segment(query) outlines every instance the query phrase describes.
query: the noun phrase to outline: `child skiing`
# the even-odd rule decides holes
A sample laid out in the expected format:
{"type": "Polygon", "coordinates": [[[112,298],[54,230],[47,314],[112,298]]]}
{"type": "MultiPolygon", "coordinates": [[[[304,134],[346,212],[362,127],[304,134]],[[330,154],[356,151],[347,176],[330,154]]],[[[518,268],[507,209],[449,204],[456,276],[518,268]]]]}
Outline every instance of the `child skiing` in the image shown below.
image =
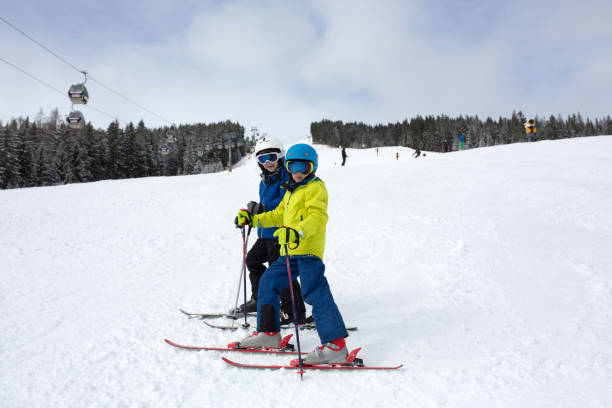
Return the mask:
{"type": "Polygon", "coordinates": [[[325,267],[322,260],[325,246],[328,195],[324,182],[315,175],[318,164],[317,153],[312,146],[305,144],[296,144],[289,149],[286,156],[285,166],[291,176],[287,184],[287,190],[280,204],[273,210],[258,214],[252,214],[245,210],[238,211],[238,225],[249,225],[269,227],[279,227],[273,235],[278,238],[282,257],[273,262],[263,275],[260,283],[257,308],[257,331],[237,343],[242,347],[253,347],[276,348],[280,347],[279,293],[289,286],[286,255],[290,257],[290,269],[293,282],[300,277],[306,302],[312,306],[312,311],[322,346],[307,354],[303,360],[304,364],[346,363],[348,354],[345,339],[348,335],[344,322],[332,295],[328,282],[324,275],[325,267]]]}
{"type": "MultiPolygon", "coordinates": [[[[267,136],[257,141],[255,152],[258,165],[262,172],[259,187],[259,203],[251,202],[247,207],[251,213],[258,213],[275,209],[281,201],[285,192],[283,185],[288,181],[288,173],[284,166],[284,149],[282,143],[276,138],[267,136]]],[[[274,236],[276,228],[265,228],[258,226],[257,233],[259,237],[246,256],[246,265],[249,271],[249,279],[251,283],[251,298],[246,305],[247,312],[256,312],[260,279],[267,268],[264,263],[272,264],[280,256],[280,246],[274,236]]],[[[281,310],[284,315],[281,319],[281,324],[293,323],[293,315],[290,291],[288,287],[280,293],[281,310]]],[[[306,311],[299,283],[295,282],[293,286],[296,302],[297,318],[298,324],[304,324],[306,319],[305,313],[306,311]]],[[[236,308],[235,312],[241,314],[244,310],[244,304],[236,308]]]]}

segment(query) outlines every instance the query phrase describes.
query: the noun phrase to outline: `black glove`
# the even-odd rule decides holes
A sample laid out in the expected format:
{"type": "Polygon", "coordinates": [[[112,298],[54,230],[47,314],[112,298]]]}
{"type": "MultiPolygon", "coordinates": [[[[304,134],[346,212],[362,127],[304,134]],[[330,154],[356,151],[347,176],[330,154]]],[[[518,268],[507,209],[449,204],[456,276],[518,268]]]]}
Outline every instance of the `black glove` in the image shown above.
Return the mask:
{"type": "Polygon", "coordinates": [[[263,213],[264,212],[264,208],[263,204],[260,204],[254,201],[250,201],[247,205],[247,210],[251,215],[263,213]]]}

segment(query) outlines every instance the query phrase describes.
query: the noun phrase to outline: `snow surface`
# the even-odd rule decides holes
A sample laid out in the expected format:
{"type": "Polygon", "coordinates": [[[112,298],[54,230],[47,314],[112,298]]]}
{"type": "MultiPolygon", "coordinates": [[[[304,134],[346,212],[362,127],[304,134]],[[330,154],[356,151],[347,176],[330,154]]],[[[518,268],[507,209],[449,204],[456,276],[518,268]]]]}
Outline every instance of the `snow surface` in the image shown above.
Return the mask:
{"type": "MultiPolygon", "coordinates": [[[[254,160],[246,160],[231,173],[101,182],[0,192],[0,407],[122,407],[126,406],[249,407],[295,406],[316,407],[611,407],[612,397],[612,136],[499,146],[412,159],[410,148],[381,148],[379,158],[373,150],[348,150],[347,166],[340,167],[340,150],[320,146],[319,176],[326,182],[330,198],[325,263],[332,290],[347,324],[360,326],[347,340],[350,347],[364,347],[360,355],[370,365],[405,364],[395,372],[308,372],[302,382],[294,371],[249,371],[226,366],[219,353],[176,350],[163,342],[164,338],[191,345],[224,345],[246,335],[211,329],[178,313],[178,308],[209,312],[226,311],[233,305],[241,266],[242,246],[240,234],[232,225],[236,210],[257,196],[258,173],[254,160]]],[[[280,363],[288,357],[233,354],[227,355],[236,361],[280,363]]],[[[318,344],[315,332],[301,332],[302,346],[309,351],[318,344]]]]}

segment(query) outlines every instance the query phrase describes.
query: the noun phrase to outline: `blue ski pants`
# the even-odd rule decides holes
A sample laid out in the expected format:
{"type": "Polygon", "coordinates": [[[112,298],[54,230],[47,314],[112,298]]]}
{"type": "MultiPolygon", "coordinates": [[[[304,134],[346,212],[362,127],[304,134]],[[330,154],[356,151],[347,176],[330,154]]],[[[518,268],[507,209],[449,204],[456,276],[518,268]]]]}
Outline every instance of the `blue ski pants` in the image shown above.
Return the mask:
{"type": "MultiPolygon", "coordinates": [[[[290,258],[291,277],[293,281],[300,277],[303,298],[312,308],[312,312],[320,339],[323,344],[348,335],[345,325],[339,310],[334,300],[327,280],[324,275],[325,267],[322,261],[319,257],[311,255],[297,255],[290,258]]],[[[286,257],[280,257],[272,263],[262,276],[259,287],[258,300],[257,331],[264,332],[274,332],[280,330],[280,293],[289,286],[289,278],[286,261],[286,257]]]]}

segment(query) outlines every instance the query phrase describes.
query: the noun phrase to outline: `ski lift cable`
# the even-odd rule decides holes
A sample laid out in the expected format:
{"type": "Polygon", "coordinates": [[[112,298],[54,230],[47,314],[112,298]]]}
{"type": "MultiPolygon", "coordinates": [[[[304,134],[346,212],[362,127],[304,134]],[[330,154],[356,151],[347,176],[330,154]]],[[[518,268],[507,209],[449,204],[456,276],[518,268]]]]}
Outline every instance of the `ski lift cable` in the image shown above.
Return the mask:
{"type": "Polygon", "coordinates": [[[126,96],[112,89],[98,80],[93,77],[94,76],[89,75],[89,79],[92,81],[97,83],[109,91],[115,94],[131,103],[150,114],[164,121],[165,122],[170,124],[171,122],[163,117],[153,112],[137,103],[126,96]]]}
{"type": "MultiPolygon", "coordinates": [[[[11,23],[1,16],[0,15],[0,20],[39,46],[66,64],[78,72],[83,74],[87,77],[88,73],[85,71],[80,69],[32,37],[11,23]]],[[[101,86],[120,97],[124,99],[150,114],[160,119],[161,119],[167,123],[171,123],[171,122],[159,115],[146,108],[132,100],[126,96],[114,90],[93,77],[89,74],[89,79],[97,83],[101,86]]]]}
{"type": "Polygon", "coordinates": [[[84,106],[90,109],[106,116],[110,118],[111,119],[116,120],[125,124],[129,123],[128,122],[118,119],[117,117],[95,108],[89,104],[84,106]]]}
{"type": "Polygon", "coordinates": [[[24,36],[29,39],[42,48],[62,61],[77,71],[83,74],[83,71],[78,68],[62,57],[57,54],[23,31],[5,19],[0,15],[0,19],[5,23],[24,36]]]}
{"type": "MultiPolygon", "coordinates": [[[[62,91],[54,86],[32,74],[31,74],[14,64],[1,57],[0,56],[0,60],[10,66],[42,84],[64,96],[65,96],[65,92],[62,91]]],[[[95,111],[120,122],[127,123],[126,121],[121,120],[116,117],[98,109],[90,105],[84,105],[87,107],[95,111]]]]}
{"type": "Polygon", "coordinates": [[[60,90],[52,85],[37,77],[29,73],[12,63],[8,61],[1,57],[0,56],[0,61],[1,61],[30,77],[35,80],[52,89],[64,96],[64,92],[60,90]]]}

